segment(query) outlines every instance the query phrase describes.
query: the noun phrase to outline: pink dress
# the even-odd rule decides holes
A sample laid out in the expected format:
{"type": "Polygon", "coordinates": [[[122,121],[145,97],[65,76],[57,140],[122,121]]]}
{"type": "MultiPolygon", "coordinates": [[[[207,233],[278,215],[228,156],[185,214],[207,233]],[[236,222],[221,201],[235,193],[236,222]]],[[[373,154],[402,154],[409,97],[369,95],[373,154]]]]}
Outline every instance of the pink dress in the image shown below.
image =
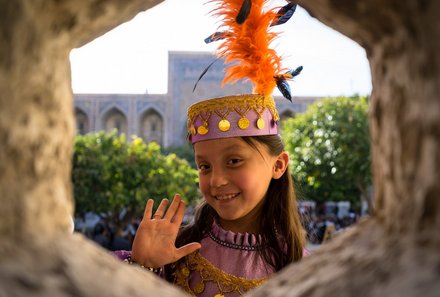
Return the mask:
{"type": "Polygon", "coordinates": [[[261,284],[274,272],[274,269],[264,261],[259,252],[266,247],[262,245],[262,237],[257,235],[246,233],[236,233],[222,229],[219,225],[214,222],[211,230],[201,242],[202,246],[200,250],[186,257],[184,261],[176,265],[174,274],[175,278],[175,284],[181,287],[187,292],[193,295],[202,297],[226,296],[230,297],[243,295],[243,294],[261,284]]]}
{"type": "MultiPolygon", "coordinates": [[[[259,252],[267,247],[262,244],[262,237],[258,235],[247,233],[236,233],[222,229],[218,224],[214,222],[210,231],[201,241],[201,249],[187,256],[181,261],[171,264],[173,272],[172,276],[175,285],[179,286],[189,294],[200,297],[231,297],[240,296],[263,283],[274,273],[274,269],[264,261],[259,252]]],[[[117,251],[113,253],[121,259],[127,258],[131,253],[127,251],[117,251]]]]}

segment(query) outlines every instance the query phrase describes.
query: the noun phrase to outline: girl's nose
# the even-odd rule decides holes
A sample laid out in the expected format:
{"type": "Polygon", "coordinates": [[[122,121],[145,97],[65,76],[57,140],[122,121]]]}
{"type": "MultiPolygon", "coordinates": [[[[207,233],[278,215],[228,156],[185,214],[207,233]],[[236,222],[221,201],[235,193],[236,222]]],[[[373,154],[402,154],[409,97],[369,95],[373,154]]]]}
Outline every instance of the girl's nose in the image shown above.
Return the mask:
{"type": "Polygon", "coordinates": [[[211,175],[210,183],[211,187],[220,187],[226,185],[228,182],[227,177],[223,169],[213,169],[211,175]]]}

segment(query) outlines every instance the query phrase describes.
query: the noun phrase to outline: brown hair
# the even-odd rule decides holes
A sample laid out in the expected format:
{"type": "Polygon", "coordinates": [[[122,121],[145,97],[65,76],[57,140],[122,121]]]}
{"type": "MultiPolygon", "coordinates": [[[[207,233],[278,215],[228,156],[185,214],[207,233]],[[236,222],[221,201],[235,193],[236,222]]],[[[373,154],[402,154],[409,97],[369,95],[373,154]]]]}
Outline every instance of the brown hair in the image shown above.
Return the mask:
{"type": "MultiPolygon", "coordinates": [[[[301,224],[292,177],[287,167],[287,169],[280,179],[271,179],[263,204],[264,214],[260,216],[259,227],[259,232],[268,248],[261,251],[262,255],[266,262],[272,266],[277,272],[289,264],[297,261],[302,258],[305,241],[304,232],[301,224]]],[[[196,208],[194,221],[182,228],[176,241],[176,245],[179,246],[195,241],[200,242],[210,229],[214,219],[217,215],[215,211],[210,205],[203,201],[196,208]]],[[[245,142],[257,150],[256,142],[260,143],[266,146],[270,154],[276,156],[284,151],[284,145],[279,135],[268,135],[266,136],[259,136],[241,137],[245,142]]]]}

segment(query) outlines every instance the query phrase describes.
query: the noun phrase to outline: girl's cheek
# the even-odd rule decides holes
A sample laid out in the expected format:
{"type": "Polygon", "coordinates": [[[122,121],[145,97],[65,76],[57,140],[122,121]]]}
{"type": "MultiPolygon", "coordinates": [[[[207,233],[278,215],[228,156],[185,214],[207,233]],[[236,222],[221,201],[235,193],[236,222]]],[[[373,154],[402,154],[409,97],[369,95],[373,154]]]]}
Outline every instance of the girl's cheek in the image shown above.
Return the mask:
{"type": "Polygon", "coordinates": [[[208,183],[208,181],[203,178],[199,177],[199,186],[200,190],[202,193],[206,193],[207,192],[209,188],[208,183]]]}

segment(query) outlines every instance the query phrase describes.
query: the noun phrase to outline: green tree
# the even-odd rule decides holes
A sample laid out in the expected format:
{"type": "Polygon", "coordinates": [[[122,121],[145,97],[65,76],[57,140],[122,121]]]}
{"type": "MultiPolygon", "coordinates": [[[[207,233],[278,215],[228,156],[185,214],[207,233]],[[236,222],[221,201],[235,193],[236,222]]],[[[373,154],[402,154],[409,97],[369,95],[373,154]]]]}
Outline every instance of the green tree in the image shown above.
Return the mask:
{"type": "Polygon", "coordinates": [[[176,193],[180,193],[187,202],[191,203],[199,197],[197,185],[197,173],[185,160],[178,158],[175,154],[163,155],[158,144],[153,142],[147,144],[137,137],[133,137],[132,142],[127,142],[125,135],[117,136],[116,132],[110,133],[101,132],[94,134],[80,135],[76,136],[73,161],[73,171],[72,175],[76,205],[76,214],[81,215],[86,211],[103,212],[110,212],[115,216],[121,209],[127,208],[129,214],[141,213],[148,198],[156,199],[156,203],[166,196],[170,198],[176,193]]]}
{"type": "Polygon", "coordinates": [[[371,182],[371,171],[370,142],[368,128],[368,109],[367,98],[355,96],[349,97],[328,98],[311,105],[306,112],[284,122],[282,134],[286,143],[286,149],[290,153],[292,173],[301,193],[307,198],[318,202],[347,200],[352,202],[355,206],[359,207],[359,198],[368,199],[367,190],[371,182]]]}
{"type": "Polygon", "coordinates": [[[186,144],[182,146],[169,147],[167,148],[162,148],[162,150],[163,154],[167,155],[172,153],[178,156],[179,158],[184,159],[190,164],[192,168],[196,168],[196,167],[193,148],[190,144],[186,144]]]}

